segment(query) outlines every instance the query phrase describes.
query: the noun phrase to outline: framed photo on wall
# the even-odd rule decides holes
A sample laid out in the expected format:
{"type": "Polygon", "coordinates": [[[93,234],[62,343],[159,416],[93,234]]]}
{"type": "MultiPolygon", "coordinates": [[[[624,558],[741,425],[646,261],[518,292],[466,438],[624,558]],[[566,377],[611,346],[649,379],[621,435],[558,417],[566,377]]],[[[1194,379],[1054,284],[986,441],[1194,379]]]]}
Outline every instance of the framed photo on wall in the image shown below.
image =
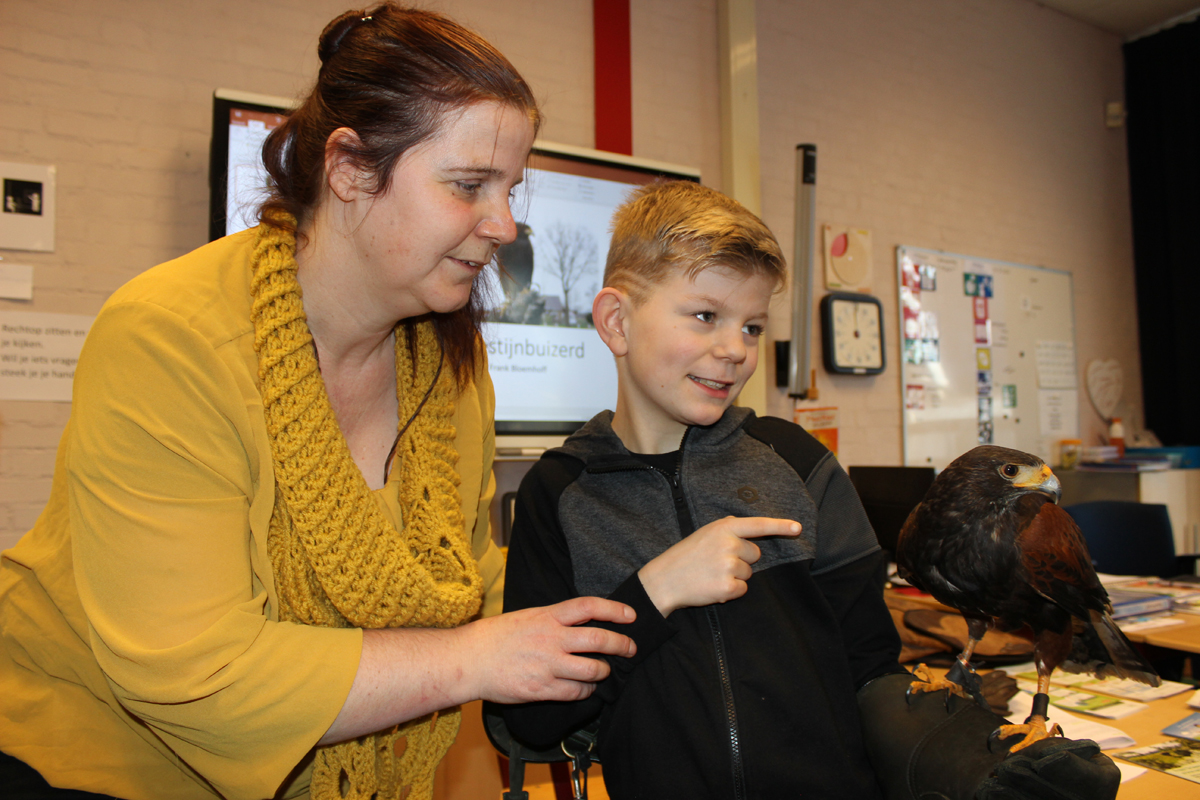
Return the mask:
{"type": "Polygon", "coordinates": [[[55,247],[55,188],[56,168],[52,166],[0,162],[0,181],[3,191],[3,203],[0,207],[0,249],[51,252],[55,247]]]}

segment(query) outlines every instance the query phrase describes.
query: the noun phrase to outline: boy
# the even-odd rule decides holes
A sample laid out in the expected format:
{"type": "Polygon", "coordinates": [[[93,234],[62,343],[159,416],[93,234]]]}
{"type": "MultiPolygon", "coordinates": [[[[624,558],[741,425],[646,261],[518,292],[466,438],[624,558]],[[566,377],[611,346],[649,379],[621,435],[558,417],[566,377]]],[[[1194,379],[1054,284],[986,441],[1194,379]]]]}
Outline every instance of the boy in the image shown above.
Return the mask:
{"type": "MultiPolygon", "coordinates": [[[[637,621],[620,628],[638,644],[634,658],[609,658],[613,673],[584,701],[507,707],[503,716],[516,738],[542,748],[600,716],[598,753],[612,798],[808,797],[873,798],[883,796],[868,757],[871,721],[860,722],[858,690],[880,677],[894,714],[911,677],[898,663],[900,643],[881,594],[884,558],[849,480],[829,451],[798,426],[731,405],[756,366],[758,338],[765,330],[771,297],[785,284],[785,262],[776,240],[761,221],[730,198],[695,184],[675,181],[642,187],[618,210],[603,284],[592,309],[596,329],[616,358],[619,384],[616,411],[600,414],[536,464],[521,485],[508,561],[505,610],[548,604],[579,595],[598,595],[625,602],[637,611],[637,621]]],[[[946,722],[942,694],[933,703],[934,724],[946,722]]],[[[910,721],[885,723],[902,740],[910,721]]]]}

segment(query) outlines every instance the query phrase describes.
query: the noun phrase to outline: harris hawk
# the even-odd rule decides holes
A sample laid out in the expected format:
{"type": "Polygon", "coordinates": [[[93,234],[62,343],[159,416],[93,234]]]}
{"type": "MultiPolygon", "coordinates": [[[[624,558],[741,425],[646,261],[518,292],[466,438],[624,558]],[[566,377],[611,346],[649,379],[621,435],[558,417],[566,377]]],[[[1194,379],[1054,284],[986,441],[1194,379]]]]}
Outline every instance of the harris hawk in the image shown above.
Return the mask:
{"type": "MultiPolygon", "coordinates": [[[[1128,678],[1153,686],[1160,685],[1159,677],[1112,621],[1110,601],[1092,566],[1083,536],[1071,516],[1057,504],[1062,492],[1058,480],[1040,458],[1017,450],[987,445],[976,447],[955,460],[939,474],[900,532],[896,554],[899,575],[942,603],[960,611],[968,624],[968,641],[949,677],[970,673],[969,661],[976,645],[992,626],[1009,632],[1029,627],[1034,639],[1038,684],[1032,715],[1021,725],[1004,725],[998,730],[1002,739],[1024,733],[1013,752],[1059,731],[1046,729],[1049,680],[1053,670],[1128,678]]],[[[913,690],[928,691],[949,688],[962,695],[961,686],[931,680],[913,684],[913,690]]]]}

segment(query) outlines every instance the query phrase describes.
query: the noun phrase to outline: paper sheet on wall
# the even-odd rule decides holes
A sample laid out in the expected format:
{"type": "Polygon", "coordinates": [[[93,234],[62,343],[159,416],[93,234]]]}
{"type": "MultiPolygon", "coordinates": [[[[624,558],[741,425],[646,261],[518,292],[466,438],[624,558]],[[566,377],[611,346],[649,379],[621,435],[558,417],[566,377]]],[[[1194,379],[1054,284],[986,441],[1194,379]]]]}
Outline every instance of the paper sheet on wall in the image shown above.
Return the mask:
{"type": "Polygon", "coordinates": [[[94,317],[81,315],[28,312],[0,312],[0,400],[70,401],[75,368],[83,343],[94,317]]]}
{"type": "Polygon", "coordinates": [[[1057,439],[1074,439],[1079,437],[1079,391],[1059,391],[1040,389],[1038,393],[1038,417],[1043,437],[1051,437],[1057,439]]]}
{"type": "Polygon", "coordinates": [[[1040,389],[1038,393],[1039,397],[1039,415],[1041,436],[1059,439],[1077,438],[1079,429],[1078,410],[1078,392],[1074,390],[1054,390],[1040,389]]]}
{"type": "Polygon", "coordinates": [[[1039,389],[1077,389],[1077,377],[1075,351],[1073,343],[1066,341],[1044,341],[1037,341],[1036,358],[1039,389]]]}

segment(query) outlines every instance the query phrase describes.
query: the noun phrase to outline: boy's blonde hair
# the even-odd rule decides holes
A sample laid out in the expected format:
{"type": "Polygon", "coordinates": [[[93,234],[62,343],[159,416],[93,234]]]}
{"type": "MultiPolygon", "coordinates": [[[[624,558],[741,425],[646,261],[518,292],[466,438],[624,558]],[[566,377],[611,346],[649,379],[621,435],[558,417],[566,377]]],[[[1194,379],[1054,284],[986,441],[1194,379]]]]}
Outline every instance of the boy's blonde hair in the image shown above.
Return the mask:
{"type": "Polygon", "coordinates": [[[773,280],[778,292],[786,283],[786,263],[776,238],[761,220],[736,201],[714,190],[689,181],[657,181],[636,189],[614,214],[613,232],[604,275],[604,286],[617,288],[628,293],[635,302],[641,302],[652,288],[666,279],[674,269],[682,269],[689,278],[710,267],[721,266],[746,275],[762,274],[773,280]]]}

